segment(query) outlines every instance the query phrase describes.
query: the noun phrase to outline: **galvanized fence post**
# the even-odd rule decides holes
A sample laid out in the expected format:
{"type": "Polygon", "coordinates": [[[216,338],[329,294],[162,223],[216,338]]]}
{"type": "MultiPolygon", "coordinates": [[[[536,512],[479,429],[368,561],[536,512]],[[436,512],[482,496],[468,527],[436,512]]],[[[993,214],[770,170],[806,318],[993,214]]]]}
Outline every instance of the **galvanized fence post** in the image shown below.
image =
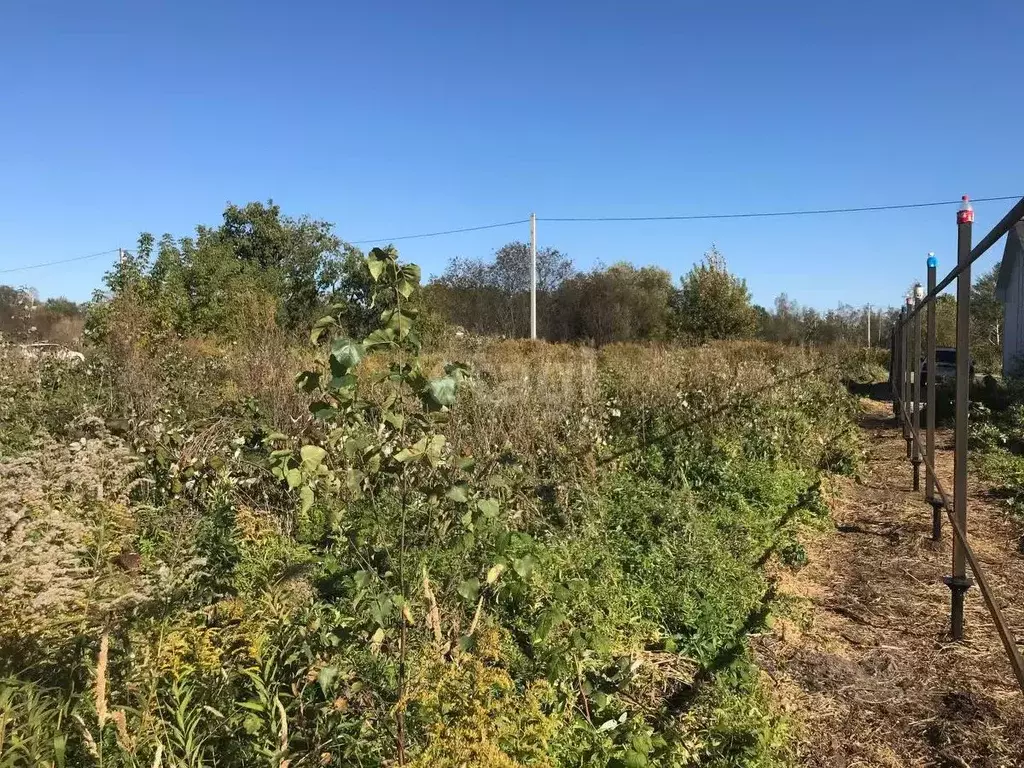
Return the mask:
{"type": "MultiPolygon", "coordinates": [[[[961,271],[957,277],[956,370],[955,432],[954,449],[954,518],[966,538],[967,530],[967,460],[970,375],[970,348],[969,315],[971,280],[971,250],[973,214],[968,198],[964,196],[962,205],[957,215],[958,243],[958,267],[961,271]]],[[[946,581],[951,590],[951,634],[956,641],[963,638],[963,610],[965,593],[972,583],[966,576],[966,560],[964,543],[954,536],[953,545],[952,576],[946,581]]]]}
{"type": "Polygon", "coordinates": [[[903,423],[901,406],[902,388],[902,364],[901,359],[902,337],[902,308],[892,327],[892,340],[891,385],[896,419],[899,426],[903,423]]]}
{"type": "Polygon", "coordinates": [[[913,440],[911,461],[913,466],[913,490],[917,492],[920,488],[920,466],[921,462],[920,423],[921,385],[920,379],[921,357],[921,336],[920,303],[924,293],[919,282],[914,285],[914,315],[912,331],[913,337],[912,344],[913,350],[911,375],[913,384],[913,427],[912,432],[913,440]]]}
{"type": "Polygon", "coordinates": [[[912,298],[908,295],[905,299],[903,345],[903,368],[904,372],[903,389],[904,424],[904,437],[906,441],[906,451],[907,459],[911,459],[913,437],[911,429],[912,424],[908,418],[909,414],[908,405],[912,396],[911,377],[910,378],[911,367],[910,360],[912,352],[912,324],[910,315],[912,308],[912,298]]]}
{"type": "MultiPolygon", "coordinates": [[[[925,371],[927,372],[926,381],[925,409],[926,413],[926,500],[932,505],[932,538],[936,541],[941,540],[942,516],[942,503],[935,495],[935,479],[933,470],[935,459],[936,389],[936,315],[935,298],[928,301],[926,325],[927,329],[926,356],[925,371]]],[[[927,258],[927,290],[929,297],[935,289],[936,281],[937,260],[932,252],[927,258]]]]}

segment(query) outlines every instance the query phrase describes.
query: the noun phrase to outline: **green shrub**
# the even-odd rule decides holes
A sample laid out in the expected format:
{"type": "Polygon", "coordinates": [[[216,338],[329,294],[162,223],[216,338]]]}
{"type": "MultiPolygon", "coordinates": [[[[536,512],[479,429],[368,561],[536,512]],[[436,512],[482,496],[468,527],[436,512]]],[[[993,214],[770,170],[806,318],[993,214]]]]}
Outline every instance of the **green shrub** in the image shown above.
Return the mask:
{"type": "Polygon", "coordinates": [[[17,542],[15,567],[0,569],[0,585],[17,598],[0,611],[0,697],[35,712],[22,738],[47,761],[62,734],[67,765],[143,765],[387,765],[444,765],[775,766],[789,759],[787,727],[762,688],[745,639],[769,623],[776,595],[764,564],[803,565],[799,529],[827,514],[818,486],[823,473],[854,470],[859,447],[837,371],[815,356],[769,344],[738,342],[686,349],[668,345],[610,345],[598,351],[562,345],[451,339],[424,350],[415,302],[419,271],[376,249],[366,264],[368,284],[380,294],[378,328],[353,339],[343,311],[322,318],[304,349],[275,334],[254,306],[232,338],[168,334],[158,314],[116,320],[129,304],[105,306],[107,328],[92,353],[93,379],[63,378],[45,395],[41,378],[23,378],[3,391],[33,404],[7,439],[21,454],[0,459],[6,506],[33,510],[26,521],[0,519],[0,537],[17,542]],[[84,442],[61,430],[78,408],[103,415],[117,435],[95,419],[84,442]],[[60,566],[61,580],[20,579],[19,574],[60,566]],[[51,606],[27,623],[17,615],[33,604],[51,606]],[[68,393],[51,418],[42,404],[68,393]],[[299,370],[298,391],[282,387],[299,370]],[[289,371],[272,371],[271,354],[289,371]]]}

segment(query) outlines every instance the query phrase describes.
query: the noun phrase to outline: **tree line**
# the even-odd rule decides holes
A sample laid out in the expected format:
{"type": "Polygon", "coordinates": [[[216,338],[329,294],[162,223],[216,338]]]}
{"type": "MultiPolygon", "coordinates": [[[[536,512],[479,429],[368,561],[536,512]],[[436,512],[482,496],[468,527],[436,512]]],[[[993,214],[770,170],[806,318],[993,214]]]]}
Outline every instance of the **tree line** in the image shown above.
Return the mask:
{"type": "MultiPolygon", "coordinates": [[[[150,314],[156,326],[169,333],[238,335],[254,312],[269,315],[283,331],[300,333],[331,307],[339,308],[353,335],[365,330],[382,308],[371,306],[371,284],[360,249],[343,241],[327,221],[285,216],[277,205],[271,201],[227,206],[218,227],[200,225],[187,237],[141,235],[136,250],[111,269],[90,304],[99,317],[105,302],[129,296],[150,314]]],[[[755,338],[795,345],[868,344],[868,312],[871,316],[871,344],[886,347],[899,308],[874,309],[843,304],[826,312],[800,305],[782,293],[770,308],[754,304],[744,279],[730,272],[724,256],[713,244],[699,262],[677,282],[663,268],[622,262],[581,271],[556,247],[537,249],[537,335],[548,340],[601,345],[620,341],[671,340],[699,343],[714,339],[755,338]]],[[[529,335],[529,244],[516,241],[500,247],[488,258],[452,257],[442,274],[428,280],[417,306],[425,329],[459,328],[474,334],[525,337],[529,335]]],[[[0,289],[0,335],[17,340],[52,338],[65,343],[81,326],[82,307],[63,299],[40,300],[30,291],[7,286],[0,289]]],[[[982,367],[998,367],[1002,311],[993,291],[998,265],[977,280],[971,296],[975,355],[982,367]]],[[[952,344],[955,331],[955,298],[944,294],[937,303],[940,344],[952,344]]]]}

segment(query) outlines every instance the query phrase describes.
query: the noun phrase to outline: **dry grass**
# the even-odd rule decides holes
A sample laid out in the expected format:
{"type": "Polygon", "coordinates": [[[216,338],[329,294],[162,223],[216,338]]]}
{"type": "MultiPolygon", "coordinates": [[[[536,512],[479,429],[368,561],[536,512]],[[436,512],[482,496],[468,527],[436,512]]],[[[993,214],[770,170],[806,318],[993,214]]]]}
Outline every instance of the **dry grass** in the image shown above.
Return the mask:
{"type": "Polygon", "coordinates": [[[132,577],[112,567],[111,560],[132,537],[133,520],[127,497],[131,480],[139,461],[122,442],[100,431],[65,446],[48,440],[27,456],[0,460],[0,594],[0,624],[10,631],[4,642],[46,646],[58,634],[64,636],[100,622],[106,613],[127,608],[140,597],[132,577]]]}
{"type": "MultiPolygon", "coordinates": [[[[778,699],[800,722],[799,758],[808,766],[1024,766],[1024,701],[977,589],[967,595],[965,644],[952,643],[948,636],[949,590],[940,579],[949,573],[950,535],[947,525],[942,542],[931,543],[931,508],[910,488],[911,471],[902,437],[894,429],[883,404],[866,402],[863,420],[868,452],[861,481],[843,488],[833,511],[837,529],[809,543],[811,566],[782,584],[788,593],[802,598],[803,614],[779,623],[773,635],[763,638],[757,650],[778,699]]],[[[1024,589],[1024,560],[1014,548],[1016,536],[1005,516],[985,499],[982,485],[973,481],[970,505],[970,534],[1013,627],[1024,628],[1024,612],[1015,599],[1024,589]]],[[[936,469],[951,487],[952,454],[943,435],[936,469]]]]}

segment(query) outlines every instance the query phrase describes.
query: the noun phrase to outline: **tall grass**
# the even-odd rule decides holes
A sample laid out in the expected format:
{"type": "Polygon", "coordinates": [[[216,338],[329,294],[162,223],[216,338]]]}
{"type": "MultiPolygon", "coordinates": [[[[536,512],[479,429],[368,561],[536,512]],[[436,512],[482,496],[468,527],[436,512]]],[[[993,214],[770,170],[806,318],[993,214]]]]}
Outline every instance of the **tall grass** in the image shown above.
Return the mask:
{"type": "MultiPolygon", "coordinates": [[[[158,325],[112,331],[80,371],[65,371],[48,390],[35,370],[10,371],[0,393],[18,404],[4,411],[3,502],[0,537],[12,543],[0,565],[0,591],[16,598],[0,611],[0,765],[395,765],[395,713],[404,714],[406,762],[417,765],[778,765],[787,761],[786,725],[761,689],[744,641],[772,612],[774,590],[763,563],[799,564],[799,526],[824,513],[816,489],[823,472],[850,467],[857,449],[840,378],[821,355],[754,342],[693,347],[622,344],[601,348],[456,338],[424,355],[428,371],[461,359],[476,372],[441,428],[453,464],[471,455],[462,476],[483,494],[479,509],[452,500],[450,484],[414,504],[387,487],[371,497],[344,490],[304,507],[269,470],[271,446],[319,435],[293,377],[312,353],[279,333],[258,305],[239,321],[248,329],[221,338],[172,339],[165,348],[151,343],[158,325]],[[393,575],[401,519],[406,520],[414,587],[397,603],[382,588],[393,575]],[[397,630],[406,636],[405,685],[398,686],[397,630]],[[51,404],[71,415],[61,424],[46,415],[51,404]]],[[[360,387],[372,395],[385,361],[360,368],[360,387]]]]}

